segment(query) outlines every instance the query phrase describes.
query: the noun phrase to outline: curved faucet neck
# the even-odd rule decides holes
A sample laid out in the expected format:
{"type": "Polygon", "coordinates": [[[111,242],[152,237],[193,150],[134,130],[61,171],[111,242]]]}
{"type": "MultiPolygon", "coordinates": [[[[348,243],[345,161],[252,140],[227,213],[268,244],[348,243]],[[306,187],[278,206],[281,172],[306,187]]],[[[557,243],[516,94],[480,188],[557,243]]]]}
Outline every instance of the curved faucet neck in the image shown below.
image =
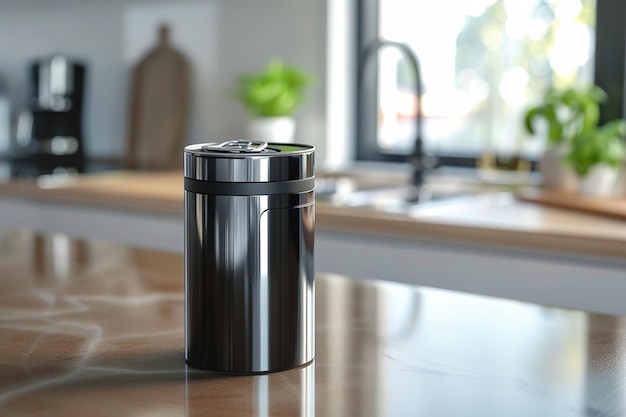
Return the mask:
{"type": "Polygon", "coordinates": [[[419,60],[416,54],[410,46],[404,43],[387,40],[378,39],[365,47],[359,65],[359,86],[362,86],[365,68],[370,59],[374,55],[380,50],[387,47],[399,50],[408,60],[416,76],[414,91],[416,102],[415,132],[414,147],[413,153],[409,156],[408,160],[413,169],[412,185],[421,186],[423,182],[423,159],[422,120],[422,86],[420,66],[419,60]]]}

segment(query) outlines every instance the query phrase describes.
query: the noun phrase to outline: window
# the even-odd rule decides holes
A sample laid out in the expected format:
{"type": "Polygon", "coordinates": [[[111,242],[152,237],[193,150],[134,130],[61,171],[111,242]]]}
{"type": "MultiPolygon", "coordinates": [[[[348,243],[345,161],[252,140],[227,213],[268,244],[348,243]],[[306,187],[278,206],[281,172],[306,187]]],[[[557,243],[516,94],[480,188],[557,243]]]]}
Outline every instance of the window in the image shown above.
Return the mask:
{"type": "MultiPolygon", "coordinates": [[[[415,83],[418,77],[404,54],[398,48],[382,46],[370,58],[361,53],[357,104],[357,159],[401,161],[412,152],[416,134],[416,116],[419,100],[422,108],[423,142],[426,152],[439,156],[444,163],[475,165],[476,159],[491,151],[502,156],[520,155],[533,161],[546,144],[524,133],[521,122],[525,108],[539,99],[547,87],[594,81],[594,68],[602,57],[617,56],[608,69],[599,68],[595,75],[596,81],[609,71],[608,79],[620,79],[615,98],[623,98],[623,65],[615,71],[624,60],[624,5],[614,0],[363,0],[359,12],[359,49],[365,52],[375,39],[400,42],[409,46],[419,58],[422,87],[421,97],[416,97],[415,83]],[[596,30],[596,20],[603,23],[602,30],[613,34],[613,45],[603,45],[603,50],[595,51],[596,36],[607,36],[596,30]],[[621,47],[616,55],[607,49],[621,47]]],[[[606,90],[609,84],[597,83],[606,90]]]]}

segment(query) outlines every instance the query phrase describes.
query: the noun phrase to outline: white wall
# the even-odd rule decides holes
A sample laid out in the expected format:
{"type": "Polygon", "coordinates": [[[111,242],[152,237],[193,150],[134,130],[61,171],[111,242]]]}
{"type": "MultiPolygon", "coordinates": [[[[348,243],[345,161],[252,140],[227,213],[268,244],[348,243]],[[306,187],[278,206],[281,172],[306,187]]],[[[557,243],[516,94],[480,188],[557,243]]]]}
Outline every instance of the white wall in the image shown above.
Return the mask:
{"type": "Polygon", "coordinates": [[[28,88],[26,77],[27,64],[34,58],[58,52],[82,58],[89,64],[89,81],[85,120],[87,149],[91,156],[122,156],[125,146],[127,90],[131,66],[152,44],[157,24],[167,18],[171,26],[173,42],[189,57],[194,67],[193,109],[190,119],[187,143],[244,137],[246,116],[240,105],[229,95],[237,73],[259,70],[271,57],[279,57],[315,74],[317,83],[309,90],[308,100],[296,115],[299,123],[298,141],[314,144],[318,150],[318,160],[323,160],[325,152],[326,2],[319,0],[155,0],[20,0],[0,0],[0,72],[7,78],[10,99],[14,109],[26,101],[28,88]]]}

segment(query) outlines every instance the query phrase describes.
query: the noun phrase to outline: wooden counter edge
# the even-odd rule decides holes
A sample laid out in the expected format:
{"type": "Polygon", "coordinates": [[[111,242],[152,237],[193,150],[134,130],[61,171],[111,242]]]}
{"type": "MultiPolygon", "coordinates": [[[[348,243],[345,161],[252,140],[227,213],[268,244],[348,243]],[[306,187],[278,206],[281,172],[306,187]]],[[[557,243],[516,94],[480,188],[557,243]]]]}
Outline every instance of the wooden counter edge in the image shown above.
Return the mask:
{"type": "Polygon", "coordinates": [[[503,229],[491,227],[471,226],[452,223],[429,222],[419,219],[408,221],[405,215],[379,212],[373,214],[368,210],[350,209],[317,206],[316,211],[316,225],[320,230],[344,232],[358,235],[409,239],[444,243],[448,242],[475,245],[524,249],[535,251],[552,251],[613,258],[622,261],[626,260],[626,243],[621,240],[587,236],[581,237],[551,232],[503,229]]]}
{"type": "MultiPolygon", "coordinates": [[[[431,222],[418,218],[411,218],[404,214],[387,213],[366,209],[340,207],[318,204],[316,208],[316,223],[319,230],[336,231],[368,236],[483,245],[497,247],[505,246],[511,248],[565,252],[594,256],[616,258],[620,260],[626,260],[626,243],[621,239],[616,239],[551,232],[504,229],[474,225],[465,225],[449,222],[431,222]]],[[[0,195],[43,202],[116,210],[129,210],[152,213],[158,215],[183,216],[183,205],[182,190],[178,197],[170,193],[160,197],[147,194],[122,196],[110,191],[100,190],[96,193],[83,194],[70,186],[65,187],[41,188],[33,181],[25,180],[0,184],[0,195]]]]}

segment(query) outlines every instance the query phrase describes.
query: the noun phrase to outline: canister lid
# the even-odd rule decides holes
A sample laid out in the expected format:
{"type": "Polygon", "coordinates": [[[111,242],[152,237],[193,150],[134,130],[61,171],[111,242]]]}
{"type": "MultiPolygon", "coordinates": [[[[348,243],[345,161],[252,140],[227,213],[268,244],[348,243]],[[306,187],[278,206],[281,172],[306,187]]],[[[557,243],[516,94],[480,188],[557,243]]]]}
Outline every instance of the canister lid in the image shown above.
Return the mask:
{"type": "Polygon", "coordinates": [[[184,177],[196,180],[220,182],[266,182],[291,181],[314,177],[314,147],[309,145],[290,143],[273,143],[240,139],[190,145],[184,148],[184,177]]]}
{"type": "Polygon", "coordinates": [[[201,150],[206,151],[226,152],[243,153],[260,153],[267,149],[268,143],[260,141],[238,140],[230,140],[225,142],[215,143],[209,143],[201,145],[201,150]]]}

